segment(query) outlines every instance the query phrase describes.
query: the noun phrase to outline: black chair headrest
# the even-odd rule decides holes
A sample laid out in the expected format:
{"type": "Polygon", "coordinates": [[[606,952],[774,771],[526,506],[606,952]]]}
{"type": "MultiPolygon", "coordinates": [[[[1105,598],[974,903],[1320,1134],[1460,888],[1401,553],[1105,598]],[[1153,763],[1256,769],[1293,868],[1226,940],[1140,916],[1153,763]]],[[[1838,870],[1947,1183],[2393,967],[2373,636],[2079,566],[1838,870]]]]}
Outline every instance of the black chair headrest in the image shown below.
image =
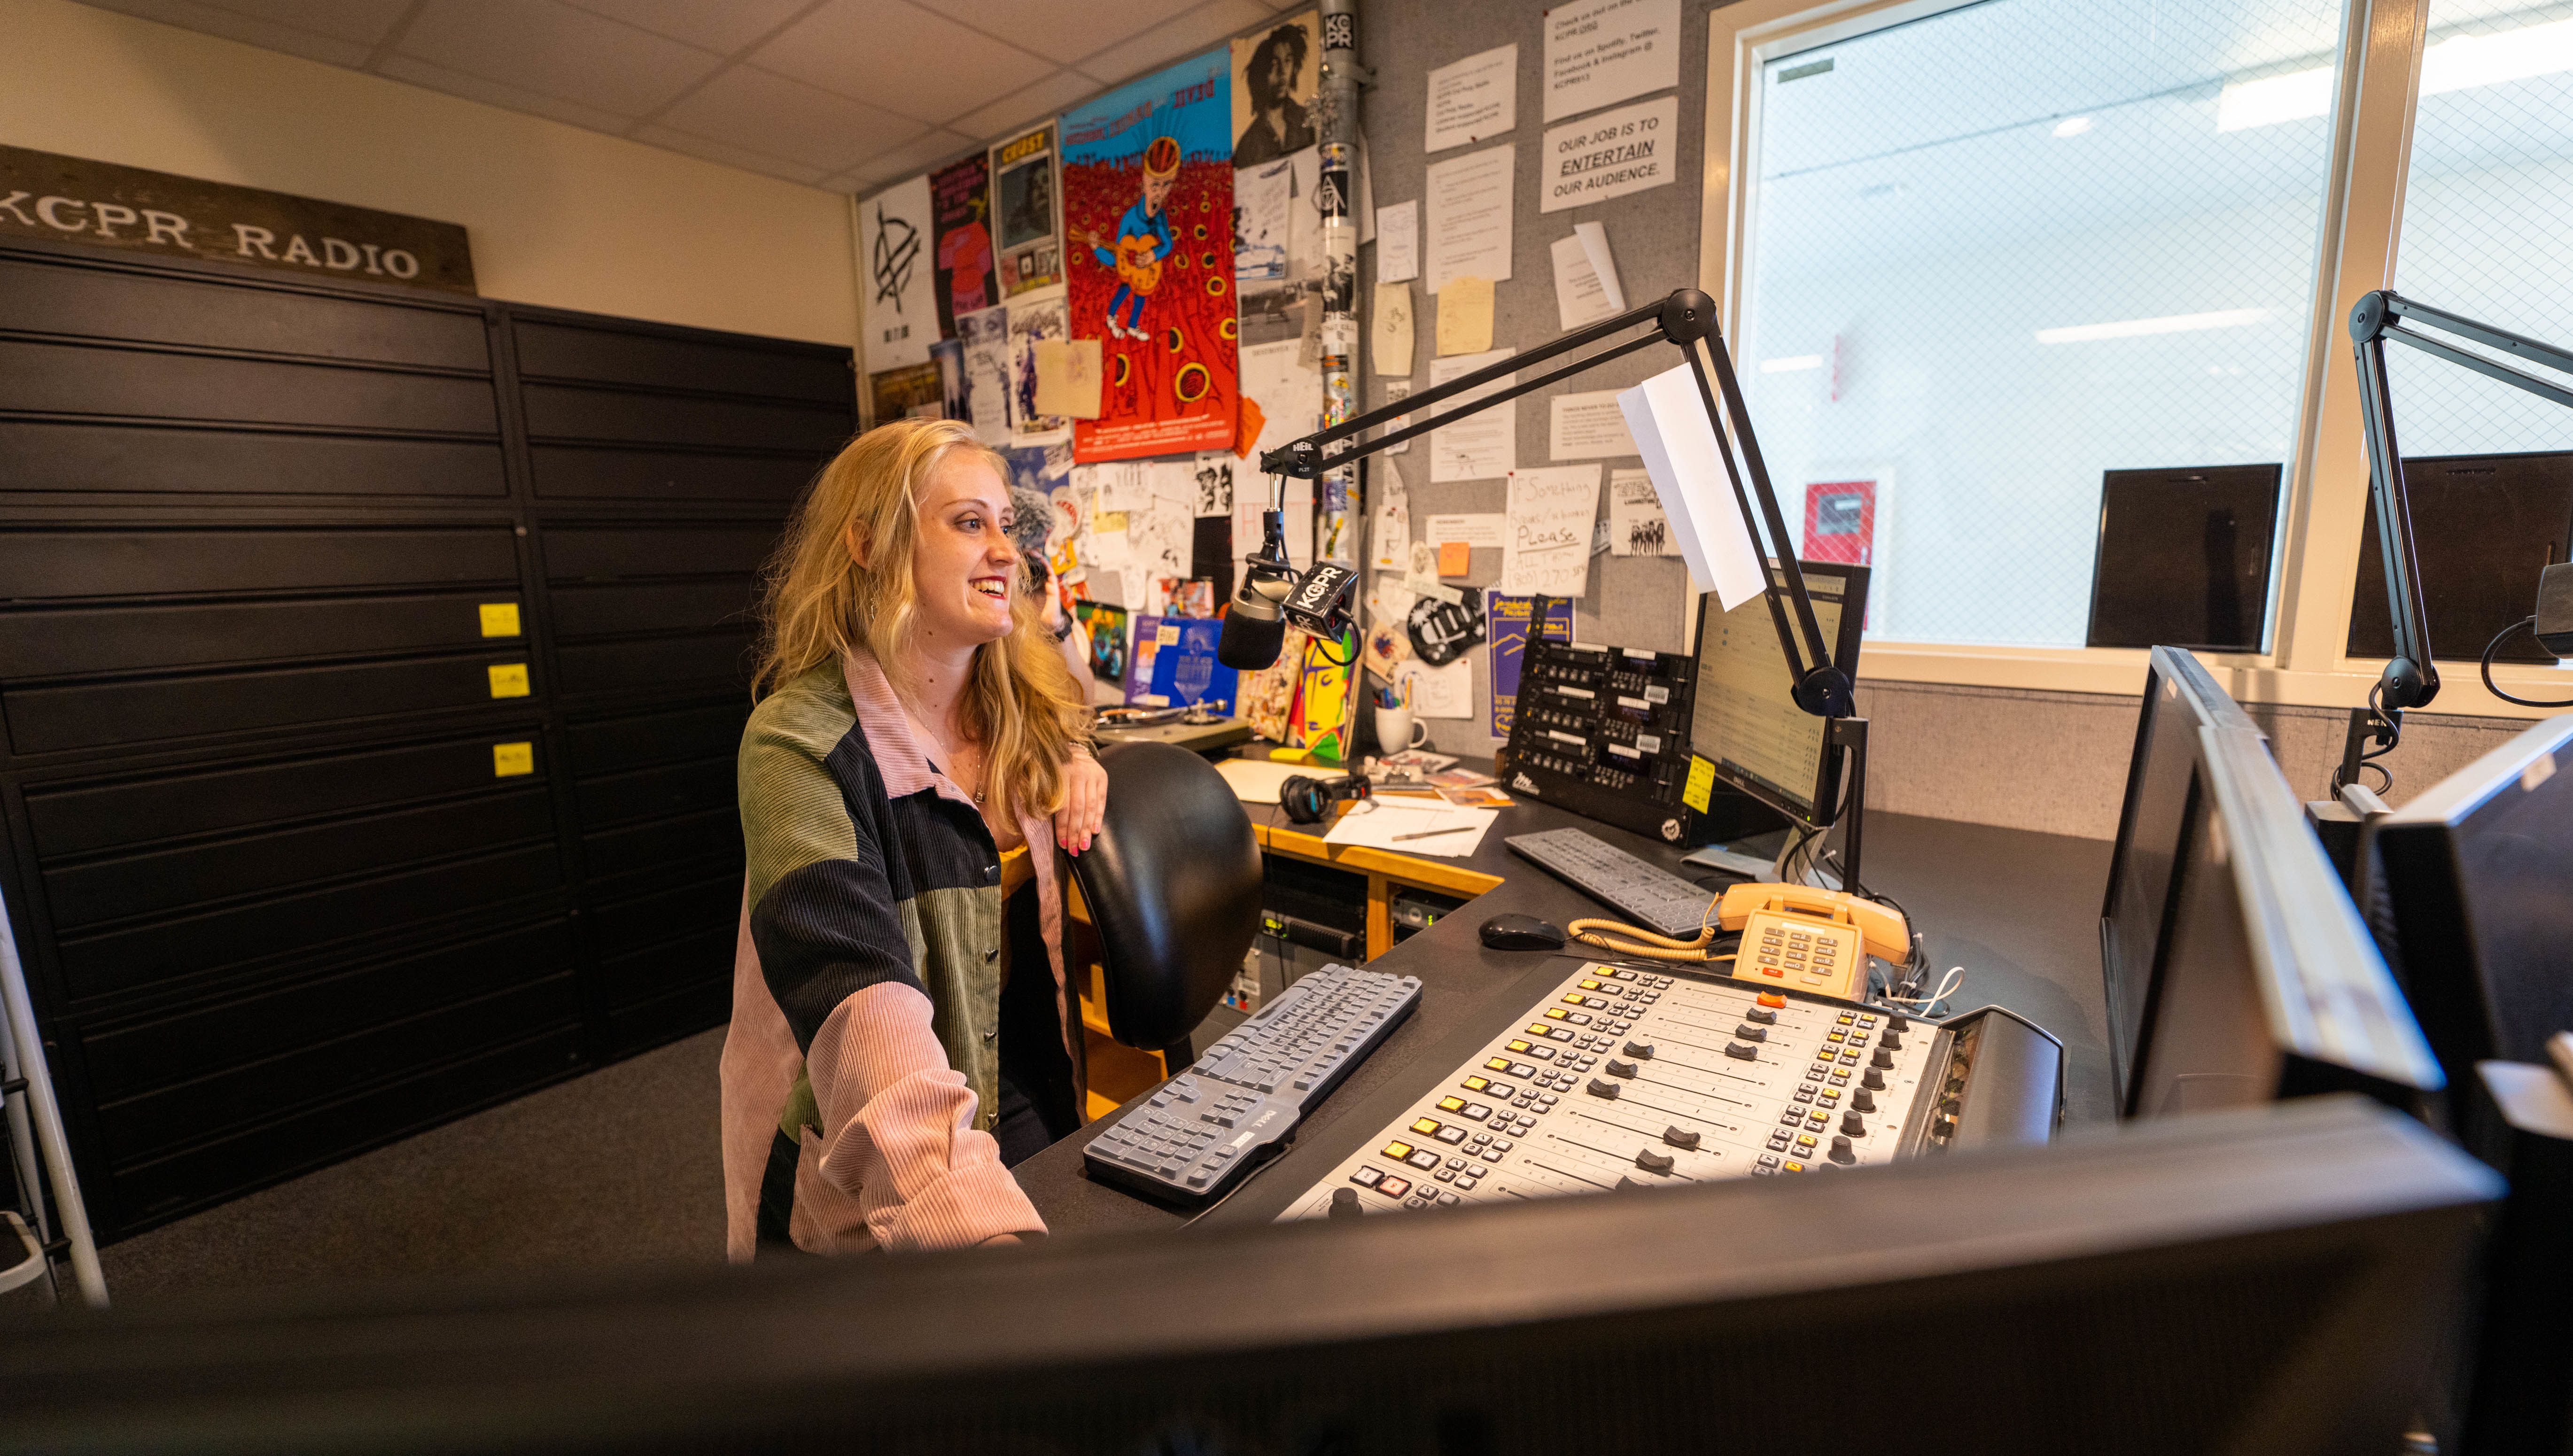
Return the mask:
{"type": "Polygon", "coordinates": [[[1156,1051],[1185,1041],[1222,1000],[1259,931],[1264,879],[1261,855],[1249,816],[1228,782],[1201,756],[1175,745],[1132,741],[1102,748],[1097,756],[1109,779],[1104,826],[1089,848],[1070,862],[1101,944],[1105,976],[1105,1012],[1116,1041],[1156,1051]]]}

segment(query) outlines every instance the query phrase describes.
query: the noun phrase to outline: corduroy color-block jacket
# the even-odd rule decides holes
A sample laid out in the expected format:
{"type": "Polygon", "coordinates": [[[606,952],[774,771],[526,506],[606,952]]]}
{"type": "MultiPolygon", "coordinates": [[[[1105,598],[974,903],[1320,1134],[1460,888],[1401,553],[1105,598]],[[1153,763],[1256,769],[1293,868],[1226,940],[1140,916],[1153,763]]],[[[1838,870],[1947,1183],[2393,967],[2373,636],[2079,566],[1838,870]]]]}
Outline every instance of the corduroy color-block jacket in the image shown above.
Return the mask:
{"type": "MultiPolygon", "coordinates": [[[[906,712],[873,659],[859,653],[838,667],[819,667],[761,701],[746,726],[738,761],[738,791],[747,862],[732,1015],[721,1068],[729,1255],[744,1260],[754,1252],[764,1178],[777,1194],[771,1156],[793,1149],[791,1237],[808,1252],[967,1246],[1002,1233],[1042,1234],[1046,1227],[1003,1164],[991,1133],[998,1099],[1000,991],[1009,967],[1001,855],[975,804],[944,770],[943,755],[906,712]]],[[[1040,928],[1080,1104],[1080,1024],[1063,976],[1061,891],[1050,819],[1022,815],[1040,928]]]]}

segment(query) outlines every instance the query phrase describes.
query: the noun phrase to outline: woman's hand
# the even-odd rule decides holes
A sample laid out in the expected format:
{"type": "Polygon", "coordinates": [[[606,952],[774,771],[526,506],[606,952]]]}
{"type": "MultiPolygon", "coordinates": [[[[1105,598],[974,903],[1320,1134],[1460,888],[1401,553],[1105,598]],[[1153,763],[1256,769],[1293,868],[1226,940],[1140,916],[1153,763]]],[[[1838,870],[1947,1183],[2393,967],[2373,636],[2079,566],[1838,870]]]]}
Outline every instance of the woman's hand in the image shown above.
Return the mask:
{"type": "Polygon", "coordinates": [[[1063,805],[1053,818],[1056,841],[1067,853],[1077,855],[1088,848],[1103,824],[1108,780],[1104,769],[1087,753],[1076,752],[1065,768],[1066,797],[1063,805]]]}

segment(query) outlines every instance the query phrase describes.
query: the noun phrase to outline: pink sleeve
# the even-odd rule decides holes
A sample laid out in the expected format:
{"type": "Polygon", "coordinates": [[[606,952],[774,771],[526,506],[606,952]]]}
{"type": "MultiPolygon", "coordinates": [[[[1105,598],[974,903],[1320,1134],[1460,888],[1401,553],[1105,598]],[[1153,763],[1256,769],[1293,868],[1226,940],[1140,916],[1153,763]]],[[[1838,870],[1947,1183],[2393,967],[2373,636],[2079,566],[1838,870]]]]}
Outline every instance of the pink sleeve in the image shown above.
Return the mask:
{"type": "Polygon", "coordinates": [[[824,1131],[819,1167],[825,1179],[858,1199],[869,1230],[889,1250],[958,1248],[1003,1234],[1044,1235],[1046,1226],[1001,1160],[995,1138],[974,1128],[977,1099],[931,1030],[931,1004],[916,988],[886,981],[857,992],[835,1008],[812,1042],[806,1065],[824,1131]]]}

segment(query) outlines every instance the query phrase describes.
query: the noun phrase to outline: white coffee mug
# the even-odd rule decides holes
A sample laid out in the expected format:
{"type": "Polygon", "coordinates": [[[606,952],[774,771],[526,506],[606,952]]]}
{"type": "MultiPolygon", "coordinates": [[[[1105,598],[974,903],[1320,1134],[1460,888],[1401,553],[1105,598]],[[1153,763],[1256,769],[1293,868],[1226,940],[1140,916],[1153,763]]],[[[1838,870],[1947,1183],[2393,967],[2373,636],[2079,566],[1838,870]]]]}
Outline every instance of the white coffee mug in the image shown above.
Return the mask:
{"type": "Polygon", "coordinates": [[[1379,753],[1389,753],[1420,747],[1426,742],[1429,732],[1425,723],[1416,723],[1408,706],[1374,708],[1374,728],[1379,753]]]}

